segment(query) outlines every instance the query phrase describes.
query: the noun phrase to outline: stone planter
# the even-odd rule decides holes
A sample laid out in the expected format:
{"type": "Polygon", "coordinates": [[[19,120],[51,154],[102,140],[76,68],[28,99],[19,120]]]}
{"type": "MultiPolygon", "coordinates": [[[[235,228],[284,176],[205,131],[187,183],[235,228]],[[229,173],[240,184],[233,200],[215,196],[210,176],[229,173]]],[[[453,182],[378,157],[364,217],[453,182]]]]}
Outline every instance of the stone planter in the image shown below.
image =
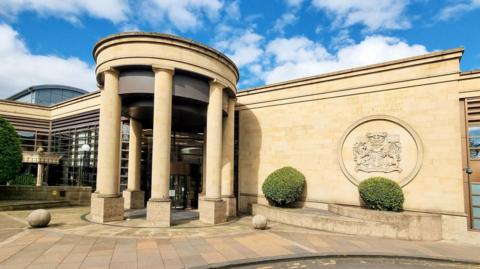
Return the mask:
{"type": "Polygon", "coordinates": [[[331,205],[329,210],[309,209],[293,209],[279,208],[256,204],[252,204],[252,211],[253,215],[261,214],[271,221],[314,229],[332,232],[355,235],[362,235],[409,240],[417,240],[434,241],[442,239],[442,219],[440,215],[409,212],[396,213],[390,212],[382,212],[360,208],[331,205]]]}

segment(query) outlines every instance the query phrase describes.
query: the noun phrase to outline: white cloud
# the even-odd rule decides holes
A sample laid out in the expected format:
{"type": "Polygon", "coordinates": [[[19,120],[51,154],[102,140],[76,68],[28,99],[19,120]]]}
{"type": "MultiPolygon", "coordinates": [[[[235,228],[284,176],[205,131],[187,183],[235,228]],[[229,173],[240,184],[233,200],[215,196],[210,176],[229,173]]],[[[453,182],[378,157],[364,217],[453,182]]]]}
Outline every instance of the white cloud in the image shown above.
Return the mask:
{"type": "Polygon", "coordinates": [[[298,8],[302,5],[303,1],[304,0],[285,0],[286,4],[290,7],[298,8]]]}
{"type": "Polygon", "coordinates": [[[218,17],[219,12],[223,5],[222,1],[216,0],[147,0],[141,3],[139,16],[151,24],[165,28],[171,28],[171,26],[183,32],[196,29],[202,26],[202,20],[205,18],[212,20],[218,17]]]}
{"type": "Polygon", "coordinates": [[[96,89],[94,69],[86,63],[76,58],[63,58],[52,55],[34,55],[30,53],[25,43],[19,37],[17,32],[9,26],[4,24],[0,24],[0,60],[0,98],[5,98],[32,85],[45,84],[60,84],[72,86],[91,91],[96,89]]]}
{"type": "Polygon", "coordinates": [[[316,43],[305,37],[294,37],[289,39],[285,38],[277,38],[267,44],[266,51],[267,55],[271,55],[274,59],[276,64],[282,64],[288,62],[305,62],[314,59],[326,59],[330,57],[328,53],[324,47],[320,44],[316,43]]]}
{"type": "Polygon", "coordinates": [[[271,41],[267,46],[267,56],[273,59],[270,65],[263,68],[262,79],[268,84],[298,78],[315,75],[338,70],[362,66],[406,57],[428,53],[427,49],[421,45],[410,45],[397,38],[376,35],[378,36],[369,36],[359,43],[346,46],[338,50],[336,54],[331,54],[319,43],[314,42],[304,37],[295,37],[288,39],[282,38],[271,41]]]}
{"type": "Polygon", "coordinates": [[[241,13],[240,4],[238,0],[231,2],[225,7],[226,16],[228,17],[225,19],[231,19],[236,20],[240,19],[241,15],[241,13]]]}
{"type": "Polygon", "coordinates": [[[284,33],[284,28],[290,25],[293,25],[298,19],[298,17],[293,13],[284,13],[281,17],[276,20],[274,24],[273,30],[282,34],[284,33]]]}
{"type": "Polygon", "coordinates": [[[14,19],[20,13],[26,11],[31,11],[43,16],[51,16],[61,18],[74,23],[79,23],[79,17],[83,15],[87,15],[98,18],[109,20],[116,23],[126,20],[129,12],[130,12],[128,0],[84,0],[80,1],[76,0],[2,0],[0,3],[0,16],[14,19]]]}
{"type": "Polygon", "coordinates": [[[263,50],[261,47],[261,42],[263,39],[263,37],[253,32],[253,30],[247,30],[240,34],[231,36],[227,39],[216,42],[215,47],[222,51],[226,52],[227,56],[231,58],[236,64],[240,68],[244,67],[245,65],[257,62],[263,54],[263,50]]]}
{"type": "Polygon", "coordinates": [[[410,22],[406,19],[404,11],[410,0],[374,0],[376,1],[365,0],[361,1],[357,0],[313,0],[312,5],[317,8],[325,11],[335,17],[334,23],[336,26],[345,27],[351,26],[355,24],[363,24],[371,31],[382,29],[401,29],[410,27],[410,22]]]}
{"type": "Polygon", "coordinates": [[[442,20],[447,20],[457,18],[464,14],[464,13],[472,11],[480,8],[480,0],[470,0],[466,1],[459,1],[454,4],[447,6],[441,10],[438,17],[442,20]]]}

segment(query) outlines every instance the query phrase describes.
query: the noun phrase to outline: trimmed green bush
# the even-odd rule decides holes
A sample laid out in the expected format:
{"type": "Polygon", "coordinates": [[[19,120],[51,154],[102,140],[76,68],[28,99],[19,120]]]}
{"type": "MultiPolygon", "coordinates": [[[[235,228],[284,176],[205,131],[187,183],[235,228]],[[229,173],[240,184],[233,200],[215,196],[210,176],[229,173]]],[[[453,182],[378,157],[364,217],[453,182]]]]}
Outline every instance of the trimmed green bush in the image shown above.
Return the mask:
{"type": "Polygon", "coordinates": [[[20,141],[18,134],[10,123],[4,119],[0,117],[0,184],[5,184],[10,181],[16,178],[19,173],[22,166],[22,153],[20,141]]]}
{"type": "Polygon", "coordinates": [[[21,174],[16,176],[15,179],[9,182],[11,186],[12,185],[27,186],[32,186],[36,185],[36,178],[34,175],[27,173],[25,174],[21,174]]]}
{"type": "Polygon", "coordinates": [[[400,211],[403,209],[404,197],[403,192],[400,186],[395,182],[387,178],[381,177],[372,177],[367,179],[360,183],[359,188],[360,197],[368,208],[377,210],[388,211],[400,211]]]}
{"type": "Polygon", "coordinates": [[[265,196],[270,203],[275,206],[279,206],[279,207],[288,205],[298,200],[302,193],[305,185],[305,176],[299,171],[292,167],[284,167],[277,170],[270,174],[264,182],[262,186],[262,190],[265,196]]]}

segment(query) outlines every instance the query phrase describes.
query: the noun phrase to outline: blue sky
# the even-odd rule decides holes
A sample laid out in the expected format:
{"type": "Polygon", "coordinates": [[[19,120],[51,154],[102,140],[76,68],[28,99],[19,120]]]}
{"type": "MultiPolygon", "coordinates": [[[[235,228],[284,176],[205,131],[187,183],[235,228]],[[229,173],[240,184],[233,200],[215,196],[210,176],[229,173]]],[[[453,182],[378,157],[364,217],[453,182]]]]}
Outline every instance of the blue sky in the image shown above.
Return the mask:
{"type": "Polygon", "coordinates": [[[110,34],[125,31],[146,31],[165,32],[193,39],[213,47],[225,53],[236,62],[241,72],[240,89],[257,86],[348,68],[463,46],[466,50],[462,62],[462,72],[480,68],[480,0],[267,0],[84,0],[0,0],[0,99],[31,85],[47,83],[65,84],[91,90],[96,89],[93,71],[94,63],[91,52],[96,41],[110,34]]]}

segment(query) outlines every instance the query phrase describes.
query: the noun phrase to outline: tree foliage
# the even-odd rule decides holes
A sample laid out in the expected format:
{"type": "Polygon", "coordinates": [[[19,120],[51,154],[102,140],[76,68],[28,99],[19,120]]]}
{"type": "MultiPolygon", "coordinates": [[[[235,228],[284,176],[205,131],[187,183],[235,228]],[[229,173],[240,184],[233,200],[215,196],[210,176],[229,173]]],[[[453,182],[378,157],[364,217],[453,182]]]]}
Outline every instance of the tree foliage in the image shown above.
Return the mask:
{"type": "Polygon", "coordinates": [[[5,184],[9,181],[14,180],[20,172],[22,165],[22,153],[20,139],[16,131],[13,127],[6,119],[0,118],[0,184],[5,184]]]}

